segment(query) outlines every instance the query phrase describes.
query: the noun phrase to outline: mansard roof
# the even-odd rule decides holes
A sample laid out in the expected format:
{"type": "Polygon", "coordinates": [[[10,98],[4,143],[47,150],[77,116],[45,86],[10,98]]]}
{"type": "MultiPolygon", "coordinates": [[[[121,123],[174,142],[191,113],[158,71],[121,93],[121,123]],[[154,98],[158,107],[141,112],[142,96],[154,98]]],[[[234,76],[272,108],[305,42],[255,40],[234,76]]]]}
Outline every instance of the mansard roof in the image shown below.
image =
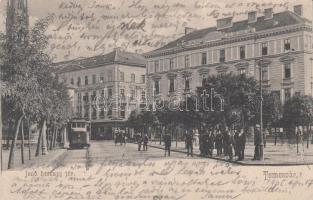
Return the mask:
{"type": "Polygon", "coordinates": [[[263,19],[266,17],[262,16],[257,18],[256,22],[252,23],[248,23],[248,20],[244,20],[236,22],[233,22],[233,25],[231,27],[220,30],[217,30],[217,27],[211,27],[199,30],[194,31],[175,40],[160,48],[147,53],[147,55],[154,54],[152,53],[170,49],[176,47],[185,42],[200,40],[211,41],[222,38],[223,33],[226,33],[242,31],[254,28],[256,32],[281,27],[294,25],[304,23],[310,21],[290,11],[285,11],[283,12],[277,13],[273,15],[273,18],[269,19],[263,19]]]}
{"type": "Polygon", "coordinates": [[[107,54],[86,58],[80,58],[68,61],[61,62],[57,63],[54,63],[53,66],[56,70],[56,73],[63,73],[67,72],[76,71],[92,68],[104,66],[114,64],[118,64],[130,66],[135,67],[141,67],[145,68],[146,64],[144,57],[138,54],[119,50],[120,49],[115,49],[115,50],[107,54]]]}

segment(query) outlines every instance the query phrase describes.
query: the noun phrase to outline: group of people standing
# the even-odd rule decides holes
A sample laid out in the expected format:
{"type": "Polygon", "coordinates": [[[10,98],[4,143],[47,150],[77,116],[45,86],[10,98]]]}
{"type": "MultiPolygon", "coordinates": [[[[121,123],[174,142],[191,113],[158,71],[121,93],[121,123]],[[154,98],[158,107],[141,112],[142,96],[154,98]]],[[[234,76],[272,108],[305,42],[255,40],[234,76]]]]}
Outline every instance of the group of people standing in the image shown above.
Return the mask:
{"type": "Polygon", "coordinates": [[[147,151],[148,150],[148,146],[149,138],[147,134],[145,134],[142,136],[139,134],[137,134],[136,138],[138,145],[138,151],[141,151],[141,147],[143,146],[143,151],[147,151]]]}
{"type": "MultiPolygon", "coordinates": [[[[214,150],[216,150],[216,156],[224,156],[231,160],[235,159],[241,161],[245,159],[246,136],[246,132],[242,128],[237,128],[230,130],[226,128],[222,129],[217,128],[213,129],[209,129],[207,130],[199,136],[199,147],[201,156],[208,157],[212,157],[214,153],[214,150]]],[[[254,146],[255,144],[254,160],[260,160],[261,149],[261,145],[265,145],[265,138],[261,141],[260,126],[256,124],[254,131],[254,146]]],[[[187,156],[193,156],[193,145],[195,141],[194,136],[194,131],[191,129],[187,129],[184,136],[185,140],[185,147],[187,151],[187,156]]],[[[148,151],[148,146],[149,138],[147,134],[136,134],[136,140],[138,144],[138,151],[148,151]]],[[[172,139],[171,134],[163,134],[164,148],[165,152],[164,156],[171,156],[171,147],[172,139]]],[[[117,138],[120,137],[126,142],[122,133],[121,134],[117,133],[117,138]]]]}
{"type": "Polygon", "coordinates": [[[119,142],[121,146],[123,144],[126,145],[126,142],[127,138],[126,133],[125,131],[120,129],[116,129],[115,131],[114,138],[115,145],[117,145],[119,142]]]}
{"type": "Polygon", "coordinates": [[[244,154],[246,142],[246,135],[244,130],[242,129],[235,129],[231,131],[227,129],[223,130],[218,129],[214,129],[212,130],[207,130],[204,134],[200,135],[200,152],[202,156],[206,156],[210,157],[213,156],[214,150],[215,148],[216,150],[216,155],[219,156],[228,156],[230,160],[233,160],[235,156],[238,160],[244,160],[244,154]]]}

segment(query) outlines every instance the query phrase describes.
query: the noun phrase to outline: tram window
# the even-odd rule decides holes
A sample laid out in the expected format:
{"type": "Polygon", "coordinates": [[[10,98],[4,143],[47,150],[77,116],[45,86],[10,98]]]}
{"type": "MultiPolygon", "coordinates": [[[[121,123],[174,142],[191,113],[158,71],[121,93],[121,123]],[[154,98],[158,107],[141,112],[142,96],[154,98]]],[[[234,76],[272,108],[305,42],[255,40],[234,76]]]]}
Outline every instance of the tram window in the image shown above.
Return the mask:
{"type": "Polygon", "coordinates": [[[81,123],[77,123],[77,127],[80,128],[81,127],[81,123]]]}
{"type": "Polygon", "coordinates": [[[72,128],[76,128],[76,123],[72,123],[72,128]]]}

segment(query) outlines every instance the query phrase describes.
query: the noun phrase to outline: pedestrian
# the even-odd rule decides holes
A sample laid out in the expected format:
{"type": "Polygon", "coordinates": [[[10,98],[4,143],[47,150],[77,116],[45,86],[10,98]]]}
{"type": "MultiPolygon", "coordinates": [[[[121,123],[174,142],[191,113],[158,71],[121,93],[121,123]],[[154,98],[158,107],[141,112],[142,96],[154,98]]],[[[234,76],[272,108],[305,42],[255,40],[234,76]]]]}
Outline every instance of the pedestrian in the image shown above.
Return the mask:
{"type": "Polygon", "coordinates": [[[203,148],[202,146],[203,152],[203,156],[207,157],[208,155],[208,148],[209,146],[208,141],[209,143],[208,131],[206,130],[202,136],[202,142],[203,148]]]}
{"type": "Polygon", "coordinates": [[[171,135],[167,134],[165,134],[164,137],[165,151],[165,156],[166,158],[166,154],[167,152],[169,157],[170,156],[171,148],[171,135]]]}
{"type": "Polygon", "coordinates": [[[214,136],[213,131],[211,131],[208,136],[208,154],[211,158],[213,156],[214,144],[215,137],[214,136]]]}
{"type": "Polygon", "coordinates": [[[126,147],[127,137],[126,132],[127,131],[123,130],[124,138],[123,136],[124,140],[124,144],[126,147]]]}
{"type": "Polygon", "coordinates": [[[229,149],[228,151],[229,146],[228,148],[229,144],[228,145],[229,141],[228,129],[227,129],[223,131],[222,134],[222,140],[223,150],[224,156],[228,156],[228,155],[229,149]]]}
{"type": "Polygon", "coordinates": [[[123,133],[121,129],[118,129],[119,135],[119,141],[121,146],[124,142],[123,141],[123,137],[124,137],[123,133]]]}
{"type": "Polygon", "coordinates": [[[193,155],[193,138],[192,131],[188,130],[190,131],[186,130],[186,135],[185,139],[187,150],[187,156],[191,155],[192,158],[193,155]]]}
{"type": "Polygon", "coordinates": [[[260,160],[260,153],[261,137],[260,126],[258,123],[255,128],[254,135],[254,143],[255,147],[254,156],[253,160],[260,160]]]}
{"type": "Polygon", "coordinates": [[[238,160],[240,161],[244,160],[244,156],[245,158],[244,154],[246,142],[246,134],[244,130],[242,129],[240,134],[239,137],[239,155],[238,160]]]}
{"type": "Polygon", "coordinates": [[[117,145],[118,141],[118,136],[119,138],[118,133],[116,129],[114,132],[114,137],[115,147],[117,145]]]}
{"type": "Polygon", "coordinates": [[[143,139],[143,151],[147,151],[148,143],[149,139],[147,134],[146,133],[143,139]]]}
{"type": "Polygon", "coordinates": [[[263,135],[263,143],[265,149],[266,147],[266,134],[267,130],[266,133],[264,130],[263,135]]]}
{"type": "Polygon", "coordinates": [[[217,156],[221,156],[223,147],[222,140],[222,136],[220,130],[217,130],[217,134],[215,138],[215,144],[217,151],[217,156]]]}
{"type": "Polygon", "coordinates": [[[229,160],[232,160],[233,159],[233,155],[234,141],[234,134],[229,131],[227,133],[227,138],[228,142],[227,140],[228,152],[229,160]]]}
{"type": "Polygon", "coordinates": [[[235,157],[239,158],[239,131],[237,130],[235,130],[234,141],[234,145],[235,157]]]}
{"type": "Polygon", "coordinates": [[[142,142],[142,138],[139,133],[137,136],[138,150],[139,151],[141,151],[142,142]]]}

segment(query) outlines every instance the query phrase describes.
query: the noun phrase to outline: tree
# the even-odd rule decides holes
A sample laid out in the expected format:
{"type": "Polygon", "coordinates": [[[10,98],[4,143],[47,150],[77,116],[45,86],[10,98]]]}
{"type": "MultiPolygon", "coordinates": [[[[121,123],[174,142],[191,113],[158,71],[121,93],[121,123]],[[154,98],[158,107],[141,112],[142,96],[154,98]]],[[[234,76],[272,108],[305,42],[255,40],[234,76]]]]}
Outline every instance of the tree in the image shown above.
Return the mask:
{"type": "Polygon", "coordinates": [[[200,108],[204,106],[204,102],[207,108],[209,105],[209,112],[202,110],[204,116],[205,116],[207,123],[211,126],[221,125],[221,126],[230,128],[234,126],[245,126],[249,120],[249,114],[251,111],[251,107],[249,101],[250,97],[254,98],[258,93],[258,82],[252,77],[248,77],[244,75],[235,75],[231,73],[226,74],[222,74],[209,76],[206,81],[204,86],[199,88],[197,93],[198,97],[202,102],[200,108]],[[208,96],[205,103],[202,97],[204,94],[208,95],[208,96]]]}
{"type": "Polygon", "coordinates": [[[313,101],[312,97],[296,95],[297,96],[294,96],[286,102],[285,102],[283,110],[283,122],[285,127],[289,128],[293,128],[299,126],[309,126],[312,124],[313,116],[313,101]]]}
{"type": "Polygon", "coordinates": [[[71,116],[67,115],[69,107],[69,98],[65,85],[58,82],[58,78],[53,73],[50,57],[44,52],[48,44],[48,39],[45,32],[53,17],[49,16],[48,17],[38,20],[30,32],[28,40],[21,44],[16,41],[16,38],[5,38],[5,42],[1,43],[0,60],[2,60],[1,67],[3,74],[3,80],[5,84],[5,93],[3,96],[5,107],[11,110],[6,117],[5,121],[14,121],[15,127],[10,153],[8,168],[14,167],[14,155],[16,142],[22,121],[25,118],[29,119],[34,123],[39,123],[41,128],[37,148],[36,155],[39,155],[39,149],[41,144],[45,146],[46,133],[45,126],[47,121],[51,120],[56,124],[64,124],[66,120],[71,116]]]}

